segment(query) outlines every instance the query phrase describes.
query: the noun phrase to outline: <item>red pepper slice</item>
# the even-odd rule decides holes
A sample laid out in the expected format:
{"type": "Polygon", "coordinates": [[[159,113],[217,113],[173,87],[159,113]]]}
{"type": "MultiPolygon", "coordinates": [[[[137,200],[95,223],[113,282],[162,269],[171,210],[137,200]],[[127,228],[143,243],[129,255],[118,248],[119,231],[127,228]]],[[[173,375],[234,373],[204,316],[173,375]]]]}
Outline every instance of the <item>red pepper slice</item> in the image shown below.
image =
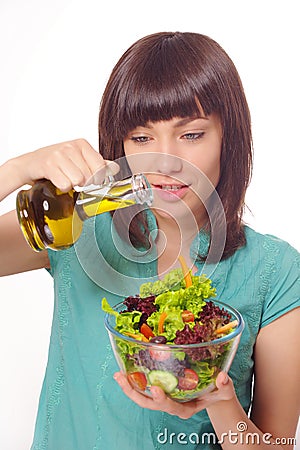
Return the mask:
{"type": "Polygon", "coordinates": [[[148,324],[144,323],[143,323],[140,329],[140,332],[148,339],[155,336],[151,328],[148,324]]]}
{"type": "Polygon", "coordinates": [[[182,310],[182,318],[183,322],[194,322],[195,318],[193,313],[192,312],[188,310],[184,310],[183,312],[182,310]]]}

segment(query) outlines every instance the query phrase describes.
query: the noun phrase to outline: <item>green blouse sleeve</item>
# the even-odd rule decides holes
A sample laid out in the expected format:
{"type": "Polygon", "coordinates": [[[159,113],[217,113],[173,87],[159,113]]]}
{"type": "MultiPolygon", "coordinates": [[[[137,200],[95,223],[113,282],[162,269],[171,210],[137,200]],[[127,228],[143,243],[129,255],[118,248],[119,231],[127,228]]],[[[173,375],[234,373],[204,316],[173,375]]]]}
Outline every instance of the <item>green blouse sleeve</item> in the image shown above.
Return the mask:
{"type": "Polygon", "coordinates": [[[53,278],[55,269],[56,261],[56,256],[54,251],[50,249],[47,249],[49,261],[50,263],[50,268],[45,269],[50,273],[50,274],[53,278]]]}
{"type": "Polygon", "coordinates": [[[262,327],[267,325],[284,314],[295,308],[300,306],[300,255],[297,250],[285,242],[278,240],[278,248],[274,265],[270,260],[270,265],[272,269],[272,279],[269,290],[264,302],[261,326],[262,327]]]}

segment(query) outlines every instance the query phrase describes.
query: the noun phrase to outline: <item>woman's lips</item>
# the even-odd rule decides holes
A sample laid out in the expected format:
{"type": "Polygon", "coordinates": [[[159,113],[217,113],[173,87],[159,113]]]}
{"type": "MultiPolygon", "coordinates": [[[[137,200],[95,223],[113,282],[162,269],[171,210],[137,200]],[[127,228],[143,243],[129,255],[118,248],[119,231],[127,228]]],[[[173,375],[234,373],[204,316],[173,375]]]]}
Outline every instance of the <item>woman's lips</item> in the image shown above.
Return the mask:
{"type": "Polygon", "coordinates": [[[172,202],[178,201],[180,199],[184,196],[189,188],[187,185],[169,184],[152,184],[153,189],[155,194],[156,195],[161,199],[165,201],[172,202]]]}

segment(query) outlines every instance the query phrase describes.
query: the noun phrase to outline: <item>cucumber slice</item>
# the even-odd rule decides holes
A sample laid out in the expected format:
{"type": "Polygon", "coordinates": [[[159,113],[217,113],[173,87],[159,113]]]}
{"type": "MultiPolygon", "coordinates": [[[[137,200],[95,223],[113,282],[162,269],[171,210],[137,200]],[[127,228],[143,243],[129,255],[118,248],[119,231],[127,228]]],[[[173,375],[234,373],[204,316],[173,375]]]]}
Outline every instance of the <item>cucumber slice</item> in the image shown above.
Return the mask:
{"type": "Polygon", "coordinates": [[[154,370],[150,372],[149,371],[148,377],[151,384],[152,385],[158,386],[162,388],[166,393],[171,393],[176,387],[178,383],[178,380],[172,373],[160,370],[154,370]]]}

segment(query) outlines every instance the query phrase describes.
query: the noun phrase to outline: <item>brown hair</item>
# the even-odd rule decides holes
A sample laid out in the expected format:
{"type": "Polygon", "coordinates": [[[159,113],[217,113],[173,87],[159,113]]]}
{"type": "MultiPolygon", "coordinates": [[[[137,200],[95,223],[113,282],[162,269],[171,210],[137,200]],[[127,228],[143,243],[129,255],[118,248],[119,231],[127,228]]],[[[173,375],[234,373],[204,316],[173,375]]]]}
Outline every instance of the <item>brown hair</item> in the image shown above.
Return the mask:
{"type": "MultiPolygon", "coordinates": [[[[245,204],[245,194],[250,180],[252,167],[252,143],[250,114],[240,77],[232,61],[218,43],[204,35],[186,32],[161,32],[144,37],[132,45],[124,54],[113,69],[102,98],[99,119],[99,127],[100,151],[105,159],[116,159],[124,156],[123,139],[134,128],[145,125],[149,121],[169,120],[175,117],[199,116],[199,102],[205,115],[216,113],[220,119],[223,133],[222,140],[220,179],[216,189],[222,202],[225,214],[227,230],[226,242],[222,258],[232,255],[237,249],[245,244],[245,236],[242,220],[245,204]]],[[[133,242],[143,242],[144,232],[140,234],[140,227],[133,224],[131,231],[133,242]]]]}

